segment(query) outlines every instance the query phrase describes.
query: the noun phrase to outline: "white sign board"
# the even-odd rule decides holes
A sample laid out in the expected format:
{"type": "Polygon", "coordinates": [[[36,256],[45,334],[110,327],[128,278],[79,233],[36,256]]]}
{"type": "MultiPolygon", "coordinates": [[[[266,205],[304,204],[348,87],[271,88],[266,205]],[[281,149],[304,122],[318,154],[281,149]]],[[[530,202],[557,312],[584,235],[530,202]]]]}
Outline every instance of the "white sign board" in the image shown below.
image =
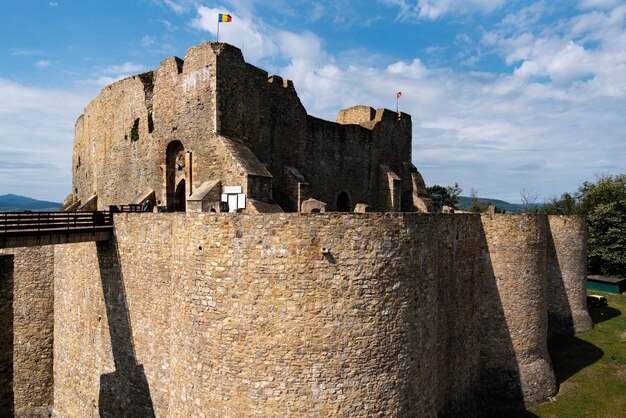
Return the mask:
{"type": "Polygon", "coordinates": [[[227,203],[229,212],[233,213],[240,209],[245,209],[246,205],[246,196],[242,192],[242,186],[224,186],[222,192],[220,201],[227,203]]]}
{"type": "Polygon", "coordinates": [[[231,213],[236,212],[237,208],[237,204],[238,198],[237,200],[237,195],[233,194],[234,195],[228,195],[228,204],[229,212],[231,213]]]}
{"type": "Polygon", "coordinates": [[[242,186],[224,186],[223,189],[223,193],[226,194],[238,194],[242,193],[242,186]]]}
{"type": "Polygon", "coordinates": [[[237,197],[237,209],[245,209],[246,205],[246,201],[245,194],[238,194],[237,197]]]}

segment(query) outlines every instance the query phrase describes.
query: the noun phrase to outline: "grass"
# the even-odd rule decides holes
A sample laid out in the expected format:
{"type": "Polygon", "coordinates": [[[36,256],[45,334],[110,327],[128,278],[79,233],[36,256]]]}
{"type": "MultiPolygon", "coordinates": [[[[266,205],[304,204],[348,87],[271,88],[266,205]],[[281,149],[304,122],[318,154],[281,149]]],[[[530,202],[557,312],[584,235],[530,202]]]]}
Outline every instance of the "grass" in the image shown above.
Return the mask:
{"type": "Polygon", "coordinates": [[[614,295],[593,291],[608,297],[608,307],[590,309],[590,313],[595,325],[592,331],[574,336],[557,337],[550,341],[549,349],[560,387],[558,394],[550,401],[514,415],[519,417],[570,418],[626,418],[626,295],[614,295]]]}

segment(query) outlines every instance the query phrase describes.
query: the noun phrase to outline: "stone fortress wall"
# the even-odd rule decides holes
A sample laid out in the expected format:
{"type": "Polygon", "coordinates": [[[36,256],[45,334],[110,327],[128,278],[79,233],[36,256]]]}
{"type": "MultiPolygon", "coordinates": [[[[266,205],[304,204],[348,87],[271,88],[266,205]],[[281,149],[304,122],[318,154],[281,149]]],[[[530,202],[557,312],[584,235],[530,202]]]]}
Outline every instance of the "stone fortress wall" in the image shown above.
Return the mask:
{"type": "Polygon", "coordinates": [[[550,231],[548,237],[548,292],[551,296],[549,300],[549,332],[557,334],[570,334],[592,330],[593,324],[586,308],[587,234],[587,224],[584,216],[548,216],[550,231]]]}
{"type": "Polygon", "coordinates": [[[18,417],[46,416],[53,409],[53,339],[54,317],[53,307],[54,291],[54,246],[42,246],[33,248],[0,249],[0,416],[9,417],[14,415],[18,417]]]}
{"type": "Polygon", "coordinates": [[[583,218],[512,215],[455,215],[374,213],[362,214],[179,214],[120,214],[115,216],[116,238],[113,242],[72,244],[55,247],[55,341],[64,343],[55,345],[54,404],[58,416],[120,416],[124,409],[132,416],[249,416],[319,415],[330,416],[456,416],[492,407],[533,405],[556,393],[556,383],[546,345],[548,333],[587,331],[590,320],[577,327],[549,329],[548,317],[583,317],[586,312],[579,288],[585,274],[584,265],[572,262],[583,248],[552,236],[551,227],[561,236],[584,234],[583,218]],[[557,300],[569,300],[568,304],[556,306],[557,300]]]}

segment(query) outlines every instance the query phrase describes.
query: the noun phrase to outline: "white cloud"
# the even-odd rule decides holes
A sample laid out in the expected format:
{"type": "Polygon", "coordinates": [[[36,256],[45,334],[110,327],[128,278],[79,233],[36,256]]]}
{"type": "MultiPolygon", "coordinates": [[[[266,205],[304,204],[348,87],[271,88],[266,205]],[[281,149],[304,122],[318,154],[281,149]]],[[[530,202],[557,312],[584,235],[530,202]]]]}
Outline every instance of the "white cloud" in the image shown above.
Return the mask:
{"type": "MultiPolygon", "coordinates": [[[[506,17],[498,28],[485,34],[482,41],[505,58],[507,64],[516,65],[515,76],[531,81],[544,78],[558,85],[569,86],[575,83],[580,85],[580,89],[589,89],[588,94],[596,94],[613,96],[626,90],[626,26],[625,22],[626,6],[621,6],[603,12],[595,10],[577,15],[567,19],[562,18],[556,26],[537,26],[537,19],[528,17],[532,8],[539,14],[541,2],[506,17]]],[[[587,97],[578,90],[579,97],[587,97]]]]}
{"type": "Polygon", "coordinates": [[[277,42],[280,48],[281,54],[295,61],[311,66],[327,60],[328,56],[322,49],[322,41],[318,36],[311,32],[304,32],[300,34],[284,31],[277,33],[277,42]]]}
{"type": "Polygon", "coordinates": [[[77,80],[77,83],[97,87],[104,87],[117,81],[136,74],[146,71],[146,67],[142,65],[130,62],[127,62],[122,64],[109,66],[95,69],[93,78],[77,80]]]}
{"type": "Polygon", "coordinates": [[[235,13],[224,7],[218,8],[211,8],[202,6],[197,9],[198,16],[192,20],[192,26],[198,29],[206,31],[213,35],[213,41],[217,34],[217,22],[219,13],[226,13],[231,14],[234,23],[222,23],[220,26],[220,42],[226,42],[234,45],[244,50],[248,59],[252,62],[256,62],[261,59],[277,53],[278,49],[270,34],[269,36],[270,31],[260,23],[251,17],[235,13]]]}
{"type": "Polygon", "coordinates": [[[44,54],[44,52],[39,50],[21,49],[17,49],[12,51],[12,55],[15,56],[26,56],[39,55],[44,54]]]}
{"type": "Polygon", "coordinates": [[[51,61],[47,60],[38,60],[34,65],[35,67],[40,68],[45,68],[51,65],[51,61]]]}
{"type": "Polygon", "coordinates": [[[140,45],[144,47],[149,47],[153,46],[156,42],[156,38],[155,37],[146,35],[146,36],[143,37],[140,42],[140,45]]]}
{"type": "Polygon", "coordinates": [[[183,14],[196,7],[199,2],[195,0],[151,0],[156,4],[160,5],[167,8],[177,14],[183,14]]]}
{"type": "Polygon", "coordinates": [[[51,7],[55,7],[59,6],[59,3],[58,2],[50,2],[48,3],[51,7]]]}
{"type": "Polygon", "coordinates": [[[400,9],[397,17],[399,20],[420,19],[435,20],[445,15],[452,14],[489,13],[503,6],[505,2],[504,0],[408,0],[381,0],[386,4],[398,7],[400,9]]]}
{"type": "Polygon", "coordinates": [[[424,67],[419,58],[415,58],[410,64],[400,61],[390,65],[387,68],[387,72],[396,76],[406,78],[417,80],[423,78],[427,75],[427,69],[424,67]]]}
{"type": "Polygon", "coordinates": [[[164,19],[156,20],[164,26],[164,28],[170,32],[173,32],[177,30],[177,27],[169,21],[164,19]]]}
{"type": "Polygon", "coordinates": [[[55,201],[62,200],[71,188],[71,165],[73,130],[74,124],[89,99],[88,94],[80,95],[57,90],[34,88],[5,79],[0,77],[0,88],[3,98],[0,102],[0,194],[11,193],[24,194],[38,198],[55,201]]]}
{"type": "Polygon", "coordinates": [[[623,3],[623,0],[581,0],[578,6],[584,9],[608,9],[616,6],[623,3]]]}
{"type": "Polygon", "coordinates": [[[145,70],[145,67],[142,65],[130,62],[127,62],[120,65],[112,65],[104,68],[100,71],[105,74],[113,74],[117,75],[124,74],[132,74],[140,72],[145,70]]]}

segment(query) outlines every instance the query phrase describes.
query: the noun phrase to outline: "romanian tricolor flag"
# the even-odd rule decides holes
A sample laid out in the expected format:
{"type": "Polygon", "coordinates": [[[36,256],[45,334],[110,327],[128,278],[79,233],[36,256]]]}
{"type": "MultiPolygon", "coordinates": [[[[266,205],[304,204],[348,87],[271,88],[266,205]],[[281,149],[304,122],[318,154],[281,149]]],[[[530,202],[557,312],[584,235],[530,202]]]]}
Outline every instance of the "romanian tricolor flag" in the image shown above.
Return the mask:
{"type": "Polygon", "coordinates": [[[232,20],[232,16],[228,14],[219,14],[218,17],[218,21],[219,23],[226,22],[231,22],[232,20]]]}

